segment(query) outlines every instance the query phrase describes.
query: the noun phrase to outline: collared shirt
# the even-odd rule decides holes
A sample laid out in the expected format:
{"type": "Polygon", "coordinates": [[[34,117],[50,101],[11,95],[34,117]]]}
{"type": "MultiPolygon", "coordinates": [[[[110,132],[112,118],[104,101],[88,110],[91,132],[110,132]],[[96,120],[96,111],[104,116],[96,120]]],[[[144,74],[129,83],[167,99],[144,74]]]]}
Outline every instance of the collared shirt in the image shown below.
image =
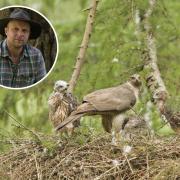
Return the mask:
{"type": "Polygon", "coordinates": [[[0,43],[0,85],[16,88],[25,87],[29,86],[37,82],[41,79],[46,75],[46,70],[44,60],[40,50],[27,44],[23,46],[23,51],[18,64],[14,64],[8,50],[6,40],[5,40],[0,43]]]}

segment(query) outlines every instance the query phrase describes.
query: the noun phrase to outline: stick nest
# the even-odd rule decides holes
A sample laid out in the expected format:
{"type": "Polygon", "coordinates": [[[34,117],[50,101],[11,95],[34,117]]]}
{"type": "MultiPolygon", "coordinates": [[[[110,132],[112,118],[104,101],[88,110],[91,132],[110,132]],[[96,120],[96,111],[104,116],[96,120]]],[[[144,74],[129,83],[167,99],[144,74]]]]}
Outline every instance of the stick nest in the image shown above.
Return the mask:
{"type": "Polygon", "coordinates": [[[4,179],[16,179],[20,180],[29,179],[33,180],[38,179],[50,179],[48,180],[57,179],[96,179],[94,180],[103,179],[147,179],[167,180],[174,179],[180,179],[180,136],[176,136],[169,138],[162,138],[142,136],[135,136],[128,145],[132,147],[131,151],[128,153],[123,152],[123,147],[127,146],[127,142],[125,142],[117,146],[111,145],[111,136],[104,134],[98,137],[93,135],[85,137],[85,142],[80,143],[78,134],[70,138],[50,137],[51,136],[41,137],[42,141],[41,143],[34,142],[30,140],[22,140],[22,139],[14,141],[10,140],[2,143],[11,143],[13,146],[9,152],[0,155],[0,177],[4,177],[4,179]]]}

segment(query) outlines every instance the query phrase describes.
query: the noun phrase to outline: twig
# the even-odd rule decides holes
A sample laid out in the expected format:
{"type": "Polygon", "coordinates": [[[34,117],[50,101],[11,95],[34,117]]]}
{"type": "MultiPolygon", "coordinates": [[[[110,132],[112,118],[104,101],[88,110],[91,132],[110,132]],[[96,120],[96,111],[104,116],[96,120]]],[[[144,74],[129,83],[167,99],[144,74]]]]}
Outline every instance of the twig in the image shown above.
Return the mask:
{"type": "Polygon", "coordinates": [[[83,9],[82,12],[86,11],[90,11],[88,10],[92,9],[92,7],[90,7],[83,9]]]}
{"type": "Polygon", "coordinates": [[[33,154],[35,162],[37,173],[38,180],[42,180],[42,173],[40,169],[40,167],[37,160],[36,155],[36,151],[35,154],[33,154]]]}
{"type": "Polygon", "coordinates": [[[28,131],[35,136],[35,138],[39,141],[37,142],[41,142],[41,140],[39,136],[34,132],[30,129],[25,126],[12,116],[8,111],[4,110],[4,112],[8,114],[8,116],[12,119],[17,123],[19,124],[21,128],[23,128],[28,131]]]}
{"type": "MultiPolygon", "coordinates": [[[[179,176],[179,168],[180,144],[180,135],[172,139],[162,139],[157,142],[150,140],[146,137],[138,136],[133,141],[134,150],[130,157],[127,155],[129,161],[134,172],[133,174],[132,174],[126,159],[122,153],[121,148],[114,149],[110,144],[110,135],[99,138],[99,136],[91,142],[80,148],[78,144],[73,141],[68,144],[64,142],[54,155],[53,157],[43,153],[41,146],[35,144],[34,146],[28,145],[19,146],[11,151],[4,154],[0,154],[0,176],[3,179],[27,179],[28,176],[31,179],[69,179],[98,179],[96,180],[105,179],[140,179],[142,180],[147,179],[149,173],[149,179],[159,179],[160,175],[165,175],[167,174],[170,179],[177,179],[179,176]],[[59,164],[60,160],[64,159],[70,153],[72,154],[56,168],[52,176],[50,176],[54,167],[59,164]],[[168,173],[167,169],[173,169],[171,174],[168,173]],[[105,155],[107,160],[103,161],[105,155]],[[118,160],[114,164],[113,160],[118,160]],[[72,153],[74,148],[75,152],[74,154],[72,153]],[[76,149],[80,149],[77,152],[76,149]],[[39,174],[37,177],[37,171],[39,174]]],[[[52,141],[56,141],[53,135],[52,137],[52,141]]]]}
{"type": "MultiPolygon", "coordinates": [[[[114,169],[118,167],[117,166],[113,166],[113,167],[109,169],[99,176],[94,179],[95,180],[99,180],[100,179],[108,173],[114,169]]],[[[119,164],[120,165],[123,163],[119,164]]]]}
{"type": "Polygon", "coordinates": [[[147,170],[147,179],[149,179],[149,157],[147,156],[149,156],[147,151],[146,158],[147,170]]]}
{"type": "Polygon", "coordinates": [[[124,155],[125,157],[130,169],[133,174],[134,172],[128,159],[125,153],[124,155]]]}
{"type": "Polygon", "coordinates": [[[135,111],[133,107],[131,107],[131,109],[135,114],[138,119],[143,119],[141,115],[142,111],[138,113],[135,111]]]}
{"type": "Polygon", "coordinates": [[[63,161],[64,163],[64,160],[71,156],[73,154],[77,152],[90,144],[94,143],[93,142],[98,140],[102,138],[101,135],[100,137],[94,140],[89,143],[82,146],[74,150],[74,149],[66,156],[56,165],[51,174],[49,177],[49,180],[50,180],[53,174],[57,167],[58,168],[62,163],[63,161]]]}

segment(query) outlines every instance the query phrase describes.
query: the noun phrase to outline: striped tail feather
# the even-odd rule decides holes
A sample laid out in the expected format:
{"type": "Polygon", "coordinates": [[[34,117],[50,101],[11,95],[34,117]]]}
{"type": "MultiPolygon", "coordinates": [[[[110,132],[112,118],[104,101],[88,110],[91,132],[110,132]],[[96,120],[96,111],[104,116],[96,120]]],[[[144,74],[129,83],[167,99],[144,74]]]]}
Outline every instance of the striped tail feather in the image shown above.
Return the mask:
{"type": "Polygon", "coordinates": [[[84,114],[76,114],[72,115],[65,119],[62,123],[57,126],[55,130],[58,131],[59,131],[64,128],[67,124],[72,123],[75,121],[80,119],[84,114]]]}
{"type": "Polygon", "coordinates": [[[85,115],[91,114],[92,113],[96,111],[97,110],[93,107],[94,106],[88,103],[84,103],[80,105],[77,109],[78,110],[73,111],[70,116],[65,119],[62,123],[57,126],[55,130],[58,131],[59,131],[64,128],[67,124],[72,123],[77,120],[78,120],[85,115]]]}

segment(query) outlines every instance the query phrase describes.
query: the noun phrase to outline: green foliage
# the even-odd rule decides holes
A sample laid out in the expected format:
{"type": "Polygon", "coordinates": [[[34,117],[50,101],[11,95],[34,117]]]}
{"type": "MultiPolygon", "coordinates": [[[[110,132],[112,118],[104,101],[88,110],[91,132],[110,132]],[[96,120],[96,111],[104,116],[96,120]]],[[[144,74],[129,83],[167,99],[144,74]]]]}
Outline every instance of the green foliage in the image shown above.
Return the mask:
{"type": "Polygon", "coordinates": [[[154,104],[151,104],[151,105],[148,110],[149,116],[150,121],[152,129],[154,130],[155,134],[162,136],[167,136],[174,135],[175,133],[171,128],[168,122],[164,121],[163,122],[163,117],[162,117],[157,109],[154,104]]]}
{"type": "Polygon", "coordinates": [[[42,140],[41,144],[44,152],[47,154],[45,155],[53,156],[54,154],[54,152],[55,154],[58,147],[58,143],[54,141],[50,140],[52,141],[48,140],[44,140],[46,139],[42,140]]]}
{"type": "MultiPolygon", "coordinates": [[[[81,10],[90,6],[90,1],[76,0],[45,0],[41,0],[37,1],[31,0],[24,1],[20,0],[8,0],[0,2],[1,7],[7,5],[17,4],[22,5],[26,5],[36,9],[43,13],[51,22],[57,32],[59,43],[59,54],[56,65],[50,75],[42,82],[35,87],[29,89],[17,91],[0,88],[0,132],[8,136],[20,134],[26,136],[27,134],[13,125],[12,119],[3,111],[6,110],[11,114],[20,122],[31,129],[47,133],[52,133],[52,127],[48,120],[48,107],[47,102],[49,94],[52,92],[53,85],[56,80],[61,79],[68,81],[71,77],[76,58],[83,35],[87,16],[87,12],[81,12],[81,10]]],[[[133,18],[133,14],[136,7],[140,8],[140,14],[143,15],[148,5],[148,1],[140,0],[131,1],[119,0],[106,0],[98,2],[99,4],[92,36],[86,56],[86,61],[84,65],[74,93],[81,102],[83,95],[98,89],[117,85],[126,81],[131,74],[135,73],[139,70],[138,66],[142,64],[140,50],[145,49],[144,43],[137,39],[135,33],[135,26],[133,18]]],[[[178,111],[180,104],[180,70],[179,38],[180,32],[178,27],[180,23],[180,16],[179,12],[180,6],[179,0],[170,1],[164,0],[160,0],[157,5],[154,13],[151,19],[153,30],[156,40],[158,59],[158,64],[163,78],[170,94],[167,104],[168,108],[174,111],[178,111]]],[[[83,131],[91,131],[90,126],[94,131],[103,132],[99,117],[86,117],[82,122],[84,129],[83,131]]],[[[141,103],[137,109],[139,112],[141,108],[145,113],[145,102],[150,99],[150,94],[144,93],[141,99],[141,103]]],[[[153,126],[157,130],[161,124],[158,120],[153,126]]],[[[152,119],[159,119],[159,115],[153,112],[152,119]]],[[[84,142],[83,138],[78,140],[80,144],[84,142]]],[[[168,127],[164,126],[166,132],[168,127]]],[[[147,72],[142,73],[143,77],[147,72]]]]}
{"type": "Polygon", "coordinates": [[[164,124],[164,126],[163,124],[161,128],[160,126],[160,128],[157,132],[158,135],[161,136],[168,136],[175,135],[175,133],[172,129],[168,124],[164,124]]]}
{"type": "Polygon", "coordinates": [[[6,152],[12,148],[12,145],[8,143],[3,142],[5,141],[0,140],[0,151],[1,153],[6,152]]]}

